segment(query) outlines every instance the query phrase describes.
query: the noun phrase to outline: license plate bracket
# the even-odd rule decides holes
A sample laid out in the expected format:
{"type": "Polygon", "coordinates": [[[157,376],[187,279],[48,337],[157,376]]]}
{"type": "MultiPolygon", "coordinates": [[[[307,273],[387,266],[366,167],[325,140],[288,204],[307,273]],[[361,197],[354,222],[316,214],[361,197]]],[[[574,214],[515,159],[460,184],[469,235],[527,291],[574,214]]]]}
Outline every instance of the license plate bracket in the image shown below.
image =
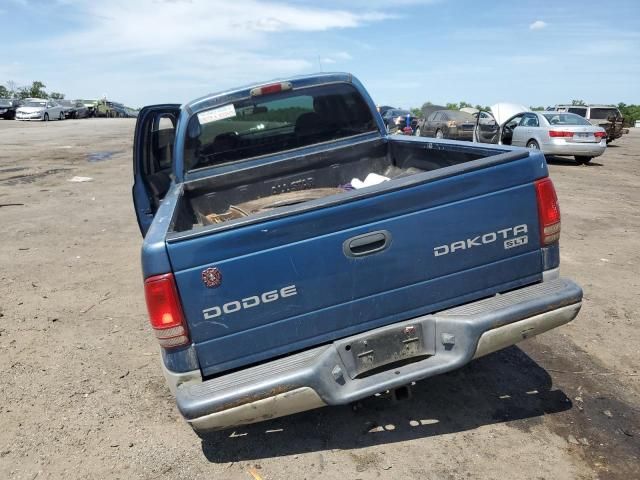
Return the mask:
{"type": "Polygon", "coordinates": [[[593,135],[589,133],[581,132],[575,132],[573,136],[574,140],[581,141],[588,141],[593,139],[593,135]]]}
{"type": "Polygon", "coordinates": [[[336,342],[339,354],[351,378],[361,377],[370,372],[380,369],[385,366],[422,359],[435,353],[435,323],[425,318],[420,321],[408,322],[375,330],[355,337],[336,342]]]}

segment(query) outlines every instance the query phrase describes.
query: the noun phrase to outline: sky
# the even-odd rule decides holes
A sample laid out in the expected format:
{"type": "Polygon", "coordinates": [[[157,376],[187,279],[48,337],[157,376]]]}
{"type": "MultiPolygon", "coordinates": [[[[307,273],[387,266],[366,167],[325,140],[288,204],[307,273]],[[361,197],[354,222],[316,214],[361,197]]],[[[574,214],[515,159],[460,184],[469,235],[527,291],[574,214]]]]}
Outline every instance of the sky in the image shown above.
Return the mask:
{"type": "Polygon", "coordinates": [[[289,0],[0,0],[0,85],[11,81],[20,86],[41,79],[50,91],[64,92],[68,98],[107,98],[135,107],[164,102],[182,103],[206,94],[251,83],[322,71],[347,71],[359,78],[377,103],[407,108],[429,101],[437,104],[462,101],[488,106],[501,100],[542,107],[581,98],[590,103],[640,103],[640,0],[619,0],[615,2],[579,0],[548,1],[406,0],[289,0]]]}

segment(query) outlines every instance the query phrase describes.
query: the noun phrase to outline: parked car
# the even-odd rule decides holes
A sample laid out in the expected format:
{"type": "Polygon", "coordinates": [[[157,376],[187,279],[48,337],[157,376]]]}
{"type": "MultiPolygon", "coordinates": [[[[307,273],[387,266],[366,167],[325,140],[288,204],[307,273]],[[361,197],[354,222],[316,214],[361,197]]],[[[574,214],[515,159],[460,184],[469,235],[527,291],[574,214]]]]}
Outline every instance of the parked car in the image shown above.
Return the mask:
{"type": "Polygon", "coordinates": [[[60,104],[52,100],[31,98],[33,99],[27,99],[16,111],[15,120],[37,120],[48,121],[52,119],[64,120],[65,116],[63,108],[60,104]]]}
{"type": "Polygon", "coordinates": [[[60,100],[59,102],[63,109],[65,116],[65,118],[70,119],[87,118],[89,115],[89,109],[85,106],[83,102],[78,100],[60,100]]]}
{"type": "Polygon", "coordinates": [[[15,118],[17,109],[21,104],[20,100],[12,99],[0,99],[0,117],[6,120],[10,120],[15,118]]]}
{"type": "Polygon", "coordinates": [[[91,100],[82,99],[77,101],[81,103],[87,108],[87,116],[90,117],[95,117],[96,115],[96,110],[98,102],[98,100],[91,100]]]}
{"type": "Polygon", "coordinates": [[[123,104],[117,103],[112,103],[111,107],[112,107],[114,117],[119,118],[126,118],[128,115],[126,108],[123,104]]]}
{"type": "Polygon", "coordinates": [[[116,118],[126,117],[127,116],[125,108],[123,104],[103,99],[97,101],[95,107],[95,116],[99,117],[116,118]]]}
{"type": "Polygon", "coordinates": [[[416,120],[408,110],[398,109],[393,109],[386,110],[382,117],[387,132],[390,133],[403,132],[403,129],[408,126],[411,127],[412,122],[416,123],[416,120]],[[409,123],[407,126],[407,116],[409,119],[409,123]]]}
{"type": "Polygon", "coordinates": [[[381,115],[384,115],[386,111],[393,109],[395,108],[393,107],[385,105],[381,106],[378,106],[376,107],[378,111],[381,115]]]}
{"type": "Polygon", "coordinates": [[[475,118],[471,114],[460,111],[452,110],[439,110],[431,113],[424,121],[418,123],[415,134],[417,136],[473,141],[473,131],[476,123],[475,118]]]}
{"type": "Polygon", "coordinates": [[[406,393],[412,382],[456,369],[477,358],[571,321],[581,308],[582,291],[573,281],[559,277],[560,212],[543,153],[533,150],[463,144],[389,134],[369,95],[354,75],[343,73],[328,73],[258,84],[206,96],[188,103],[147,106],[140,111],[135,129],[133,155],[133,202],[143,239],[141,256],[146,300],[151,326],[161,349],[162,367],[181,413],[198,434],[260,421],[328,405],[345,405],[387,390],[406,393]]]}
{"type": "Polygon", "coordinates": [[[565,112],[576,114],[588,120],[592,124],[604,128],[607,133],[607,144],[623,135],[624,131],[624,118],[617,107],[608,105],[597,105],[556,105],[553,109],[554,111],[565,112]]]}
{"type": "Polygon", "coordinates": [[[138,110],[129,107],[125,107],[126,114],[127,118],[136,118],[138,114],[138,110]]]}
{"type": "Polygon", "coordinates": [[[579,115],[554,111],[523,111],[507,119],[493,132],[487,129],[478,131],[478,139],[482,142],[525,147],[536,150],[540,150],[546,154],[562,156],[574,156],[576,161],[583,164],[590,162],[592,158],[602,155],[606,149],[606,132],[603,128],[593,125],[579,115]]]}

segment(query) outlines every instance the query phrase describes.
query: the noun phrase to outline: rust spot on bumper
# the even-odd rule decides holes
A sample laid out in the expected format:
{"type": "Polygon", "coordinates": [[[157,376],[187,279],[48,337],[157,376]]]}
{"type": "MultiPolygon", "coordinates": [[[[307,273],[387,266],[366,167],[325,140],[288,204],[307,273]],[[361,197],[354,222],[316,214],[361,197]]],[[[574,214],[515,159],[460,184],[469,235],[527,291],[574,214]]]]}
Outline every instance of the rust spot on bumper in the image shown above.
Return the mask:
{"type": "Polygon", "coordinates": [[[251,403],[291,391],[300,387],[297,385],[280,385],[259,393],[247,395],[221,405],[212,410],[210,413],[214,413],[226,410],[243,405],[251,403]]]}

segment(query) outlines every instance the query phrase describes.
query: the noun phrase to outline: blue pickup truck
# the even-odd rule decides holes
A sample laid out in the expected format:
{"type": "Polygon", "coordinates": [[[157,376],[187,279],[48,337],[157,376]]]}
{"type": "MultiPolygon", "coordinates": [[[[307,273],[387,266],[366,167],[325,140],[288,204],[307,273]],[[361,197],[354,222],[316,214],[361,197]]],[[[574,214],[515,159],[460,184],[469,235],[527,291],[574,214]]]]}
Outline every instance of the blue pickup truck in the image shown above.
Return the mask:
{"type": "Polygon", "coordinates": [[[560,210],[544,157],[539,151],[388,134],[369,94],[351,74],[330,73],[259,84],[207,96],[181,106],[170,104],[145,107],[138,115],[134,143],[134,205],[144,240],[141,254],[145,294],[151,325],[160,346],[164,373],[183,416],[198,434],[287,415],[323,406],[345,404],[463,366],[472,360],[573,320],[581,307],[582,291],[573,281],[559,276],[560,210]]]}

